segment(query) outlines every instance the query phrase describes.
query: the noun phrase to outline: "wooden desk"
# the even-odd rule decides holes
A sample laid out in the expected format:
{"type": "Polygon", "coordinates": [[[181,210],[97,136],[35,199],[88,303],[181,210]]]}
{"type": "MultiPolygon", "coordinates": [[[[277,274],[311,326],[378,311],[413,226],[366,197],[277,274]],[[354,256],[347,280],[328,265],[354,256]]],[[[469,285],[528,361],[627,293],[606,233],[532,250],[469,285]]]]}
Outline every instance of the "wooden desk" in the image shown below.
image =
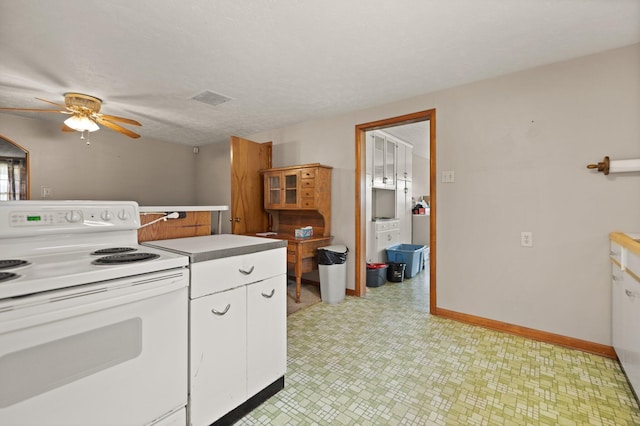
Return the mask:
{"type": "Polygon", "coordinates": [[[301,283],[302,274],[313,271],[317,269],[317,262],[316,249],[320,247],[324,247],[331,244],[332,236],[315,236],[308,238],[296,238],[290,234],[280,233],[266,237],[288,241],[287,250],[287,264],[293,268],[296,282],[296,303],[300,303],[301,283]]]}

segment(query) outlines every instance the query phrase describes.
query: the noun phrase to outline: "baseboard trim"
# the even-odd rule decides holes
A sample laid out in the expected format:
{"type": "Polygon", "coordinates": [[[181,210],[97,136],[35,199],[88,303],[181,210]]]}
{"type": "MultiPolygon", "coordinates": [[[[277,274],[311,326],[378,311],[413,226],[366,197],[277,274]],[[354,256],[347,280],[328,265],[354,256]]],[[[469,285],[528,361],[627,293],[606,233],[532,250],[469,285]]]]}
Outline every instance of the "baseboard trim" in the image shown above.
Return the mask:
{"type": "Polygon", "coordinates": [[[241,405],[214,422],[211,426],[230,426],[234,424],[243,417],[248,414],[272,396],[274,395],[284,388],[285,384],[285,377],[282,376],[241,405]]]}
{"type": "Polygon", "coordinates": [[[618,359],[613,347],[592,342],[538,330],[494,320],[441,308],[437,308],[434,315],[482,327],[512,334],[540,341],[586,352],[614,359],[618,359]]]}

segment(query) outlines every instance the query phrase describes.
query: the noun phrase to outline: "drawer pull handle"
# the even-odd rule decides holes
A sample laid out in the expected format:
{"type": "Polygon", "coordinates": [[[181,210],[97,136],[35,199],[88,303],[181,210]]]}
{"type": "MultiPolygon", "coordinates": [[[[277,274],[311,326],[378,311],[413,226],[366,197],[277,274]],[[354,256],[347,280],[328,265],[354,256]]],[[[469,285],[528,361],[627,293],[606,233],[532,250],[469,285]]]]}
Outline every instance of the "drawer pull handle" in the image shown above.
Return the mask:
{"type": "Polygon", "coordinates": [[[619,254],[618,252],[611,250],[609,253],[610,256],[618,256],[619,254]]]}
{"type": "Polygon", "coordinates": [[[272,289],[270,293],[271,294],[265,294],[263,291],[261,294],[263,297],[268,298],[272,298],[275,293],[275,289],[272,289]]]}
{"type": "Polygon", "coordinates": [[[243,274],[244,275],[250,275],[254,270],[254,266],[251,266],[251,268],[249,270],[239,269],[239,272],[243,274]]]}
{"type": "Polygon", "coordinates": [[[230,304],[227,304],[226,308],[222,312],[218,311],[215,309],[211,309],[211,311],[214,315],[221,316],[225,315],[229,310],[230,308],[230,304]]]}
{"type": "Polygon", "coordinates": [[[635,294],[631,291],[627,289],[625,289],[625,294],[629,297],[635,297],[635,294]]]}

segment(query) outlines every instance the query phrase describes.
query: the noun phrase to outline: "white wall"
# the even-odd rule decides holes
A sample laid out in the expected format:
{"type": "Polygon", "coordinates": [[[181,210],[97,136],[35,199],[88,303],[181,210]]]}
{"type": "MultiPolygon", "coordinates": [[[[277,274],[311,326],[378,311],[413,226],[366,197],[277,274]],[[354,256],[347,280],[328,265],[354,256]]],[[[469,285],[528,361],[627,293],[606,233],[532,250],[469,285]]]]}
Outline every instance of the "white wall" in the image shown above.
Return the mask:
{"type": "Polygon", "coordinates": [[[105,129],[90,134],[91,145],[86,145],[77,132],[64,133],[59,130],[62,124],[0,113],[0,134],[27,149],[30,155],[31,199],[41,199],[41,185],[52,188],[52,199],[134,200],[143,205],[190,205],[195,203],[195,159],[191,147],[159,141],[147,138],[133,139],[105,129]]]}
{"type": "MultiPolygon", "coordinates": [[[[333,233],[335,240],[355,249],[355,170],[354,125],[436,107],[437,171],[455,170],[456,183],[438,184],[437,236],[438,240],[437,289],[439,307],[604,344],[610,344],[608,233],[614,230],[640,230],[640,174],[604,176],[585,169],[588,163],[600,161],[605,154],[617,159],[640,157],[640,45],[636,45],[480,82],[348,114],[252,135],[249,139],[274,141],[274,166],[318,162],[333,166],[333,233]],[[520,231],[533,231],[534,248],[519,247],[520,231]]],[[[354,267],[350,262],[348,288],[354,288],[354,267]]]]}

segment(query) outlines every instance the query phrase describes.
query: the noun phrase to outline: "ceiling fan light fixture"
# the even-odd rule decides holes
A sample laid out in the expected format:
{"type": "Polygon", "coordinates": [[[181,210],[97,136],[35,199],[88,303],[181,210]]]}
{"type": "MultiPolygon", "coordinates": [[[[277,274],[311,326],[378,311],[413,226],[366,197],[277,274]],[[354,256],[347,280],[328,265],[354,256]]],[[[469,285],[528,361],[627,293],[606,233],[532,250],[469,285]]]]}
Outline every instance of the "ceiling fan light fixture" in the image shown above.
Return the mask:
{"type": "Polygon", "coordinates": [[[72,115],[72,116],[65,120],[64,123],[65,125],[74,130],[81,132],[85,131],[92,132],[99,130],[100,128],[94,121],[89,118],[85,116],[72,115]]]}

